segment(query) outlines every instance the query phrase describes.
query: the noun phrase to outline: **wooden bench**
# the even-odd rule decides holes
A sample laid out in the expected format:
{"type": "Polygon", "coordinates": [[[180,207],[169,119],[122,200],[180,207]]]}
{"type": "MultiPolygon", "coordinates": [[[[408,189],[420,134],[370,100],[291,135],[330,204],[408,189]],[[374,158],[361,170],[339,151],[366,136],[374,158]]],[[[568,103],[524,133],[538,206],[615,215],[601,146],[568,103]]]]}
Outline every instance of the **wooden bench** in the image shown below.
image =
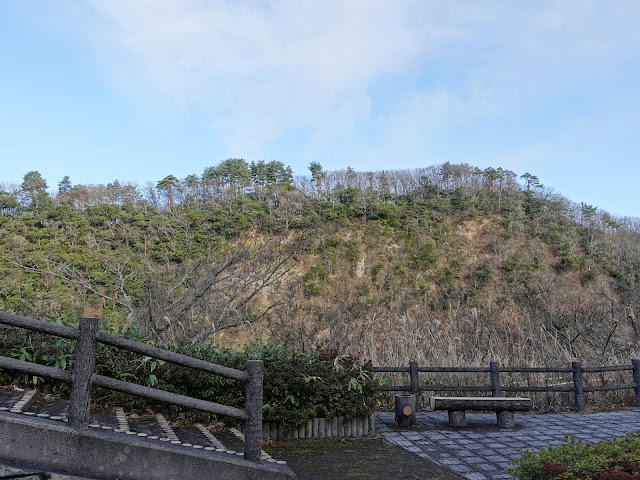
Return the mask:
{"type": "Polygon", "coordinates": [[[430,405],[432,410],[448,410],[449,418],[449,425],[459,427],[466,426],[465,411],[469,410],[476,411],[496,411],[498,425],[503,428],[515,428],[514,411],[530,411],[532,404],[531,399],[526,398],[508,397],[452,397],[430,396],[430,405]]]}

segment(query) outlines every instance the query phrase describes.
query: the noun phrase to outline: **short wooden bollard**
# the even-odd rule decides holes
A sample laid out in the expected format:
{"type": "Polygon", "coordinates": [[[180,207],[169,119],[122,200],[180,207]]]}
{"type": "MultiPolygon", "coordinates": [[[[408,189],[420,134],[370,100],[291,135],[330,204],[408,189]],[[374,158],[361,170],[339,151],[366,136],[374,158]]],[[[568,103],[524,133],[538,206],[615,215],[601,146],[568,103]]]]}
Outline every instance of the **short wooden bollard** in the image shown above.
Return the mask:
{"type": "Polygon", "coordinates": [[[401,395],[395,395],[395,422],[398,426],[405,427],[410,427],[415,425],[417,421],[416,418],[416,395],[399,394],[401,395]]]}

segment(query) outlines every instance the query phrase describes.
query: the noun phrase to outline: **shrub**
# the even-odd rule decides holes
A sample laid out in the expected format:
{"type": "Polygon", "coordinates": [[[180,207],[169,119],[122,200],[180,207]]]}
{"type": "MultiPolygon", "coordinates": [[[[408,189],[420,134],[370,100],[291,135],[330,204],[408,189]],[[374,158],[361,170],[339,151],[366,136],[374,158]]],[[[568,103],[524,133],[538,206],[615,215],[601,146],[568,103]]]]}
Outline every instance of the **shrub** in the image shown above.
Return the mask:
{"type": "Polygon", "coordinates": [[[510,462],[515,466],[508,471],[521,480],[573,479],[578,480],[640,480],[640,430],[628,434],[623,438],[610,441],[602,441],[592,445],[583,442],[573,436],[566,436],[564,441],[559,447],[547,447],[536,453],[531,450],[525,450],[520,457],[510,462]]]}
{"type": "MultiPolygon", "coordinates": [[[[303,352],[284,345],[268,345],[252,344],[239,352],[211,347],[185,347],[182,352],[212,362],[243,370],[248,359],[259,359],[265,362],[263,421],[283,422],[290,427],[316,417],[355,416],[372,414],[378,404],[377,382],[363,368],[347,356],[340,356],[324,359],[314,352],[303,352]]],[[[244,384],[235,381],[173,366],[165,366],[166,372],[159,379],[160,386],[170,390],[179,386],[178,393],[239,407],[244,407],[244,384]]]]}
{"type": "MultiPolygon", "coordinates": [[[[248,359],[262,359],[265,366],[263,415],[264,421],[282,422],[290,428],[312,418],[345,416],[350,417],[371,414],[378,405],[377,381],[360,365],[347,356],[323,357],[314,352],[304,352],[285,345],[251,344],[241,351],[216,348],[210,345],[190,345],[177,346],[174,351],[210,362],[244,370],[248,359]]],[[[230,379],[167,363],[153,358],[98,344],[95,372],[113,378],[236,407],[244,408],[244,383],[230,379]]],[[[25,336],[23,331],[0,326],[0,352],[29,361],[70,369],[73,363],[74,342],[40,334],[30,333],[25,336]]],[[[150,407],[150,402],[115,392],[101,389],[94,397],[100,405],[123,404],[127,408],[144,409],[150,407]]]]}

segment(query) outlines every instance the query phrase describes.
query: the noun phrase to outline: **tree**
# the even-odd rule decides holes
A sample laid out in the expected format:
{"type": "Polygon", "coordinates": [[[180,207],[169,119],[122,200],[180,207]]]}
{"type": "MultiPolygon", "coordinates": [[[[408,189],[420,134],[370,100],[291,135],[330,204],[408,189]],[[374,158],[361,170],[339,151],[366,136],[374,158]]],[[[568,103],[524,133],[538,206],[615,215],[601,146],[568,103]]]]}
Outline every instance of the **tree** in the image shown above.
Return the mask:
{"type": "Polygon", "coordinates": [[[252,161],[249,168],[252,181],[257,186],[264,187],[267,182],[267,171],[266,162],[263,160],[259,160],[258,162],[252,161]]]}
{"type": "Polygon", "coordinates": [[[357,178],[357,174],[355,170],[351,167],[349,165],[346,170],[346,187],[348,188],[354,186],[357,178]]]}
{"type": "Polygon", "coordinates": [[[58,184],[58,194],[64,194],[68,192],[72,189],[72,185],[70,179],[70,178],[67,174],[58,184]]]}
{"type": "Polygon", "coordinates": [[[201,179],[207,183],[216,185],[227,191],[231,191],[231,195],[237,195],[244,194],[246,188],[250,185],[252,178],[250,168],[244,159],[233,158],[222,161],[217,166],[206,168],[201,179]]]}
{"type": "Polygon", "coordinates": [[[156,188],[159,190],[166,192],[170,208],[173,208],[173,190],[179,181],[176,177],[172,175],[168,175],[157,183],[156,188]]]}
{"type": "Polygon", "coordinates": [[[194,174],[191,174],[186,177],[182,183],[182,188],[181,190],[183,195],[182,204],[190,204],[200,199],[200,190],[201,182],[198,176],[194,174]]]}
{"type": "Polygon", "coordinates": [[[311,162],[308,168],[311,173],[311,180],[316,182],[316,185],[318,198],[320,198],[321,183],[320,183],[322,179],[326,177],[326,172],[324,172],[321,164],[317,162],[311,162]]]}
{"type": "Polygon", "coordinates": [[[529,191],[533,188],[542,188],[542,186],[539,181],[538,177],[527,172],[521,176],[522,177],[519,178],[524,179],[527,192],[528,191],[529,191]]]}
{"type": "Polygon", "coordinates": [[[15,196],[5,191],[0,190],[0,215],[5,216],[14,216],[19,206],[19,204],[15,196]]]}
{"type": "Polygon", "coordinates": [[[86,187],[82,185],[74,185],[65,195],[65,200],[69,201],[78,210],[82,210],[83,206],[88,202],[89,193],[86,187]]]}
{"type": "Polygon", "coordinates": [[[46,181],[38,171],[29,171],[23,178],[23,182],[21,186],[22,191],[26,196],[30,202],[30,206],[34,209],[37,209],[46,201],[47,197],[46,191],[47,185],[46,181]]]}

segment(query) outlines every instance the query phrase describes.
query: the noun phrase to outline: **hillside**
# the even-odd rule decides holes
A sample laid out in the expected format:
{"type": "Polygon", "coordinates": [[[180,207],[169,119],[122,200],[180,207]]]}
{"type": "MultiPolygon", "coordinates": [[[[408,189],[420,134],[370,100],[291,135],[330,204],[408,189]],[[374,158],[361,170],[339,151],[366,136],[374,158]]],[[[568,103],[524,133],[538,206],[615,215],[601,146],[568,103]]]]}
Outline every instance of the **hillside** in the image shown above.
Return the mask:
{"type": "Polygon", "coordinates": [[[640,311],[640,224],[637,219],[615,218],[590,205],[573,203],[544,187],[534,175],[448,164],[408,171],[364,172],[324,172],[317,163],[311,166],[312,178],[293,178],[289,168],[278,162],[251,162],[233,158],[180,181],[171,175],[144,189],[132,184],[73,185],[67,176],[58,185],[58,194],[52,195],[38,172],[29,172],[21,186],[0,191],[0,309],[32,317],[72,323],[80,316],[100,316],[104,327],[117,332],[137,332],[159,344],[210,343],[233,346],[258,339],[325,351],[345,353],[380,364],[395,364],[414,359],[444,364],[485,362],[490,358],[507,363],[546,364],[565,363],[574,357],[596,363],[640,355],[635,314],[640,311]]]}

